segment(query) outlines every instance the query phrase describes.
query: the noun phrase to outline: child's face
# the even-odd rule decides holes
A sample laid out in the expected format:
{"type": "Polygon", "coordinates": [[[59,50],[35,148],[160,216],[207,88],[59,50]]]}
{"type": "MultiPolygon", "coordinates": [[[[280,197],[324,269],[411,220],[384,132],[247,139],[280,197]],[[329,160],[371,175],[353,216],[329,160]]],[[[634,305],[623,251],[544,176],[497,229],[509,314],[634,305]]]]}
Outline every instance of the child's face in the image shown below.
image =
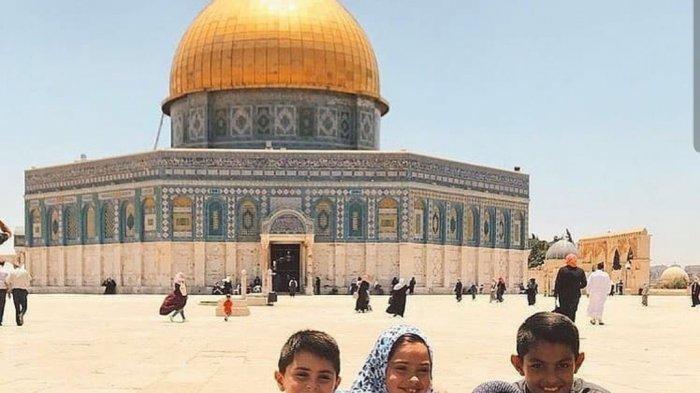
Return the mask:
{"type": "Polygon", "coordinates": [[[407,342],[400,345],[396,350],[389,362],[387,368],[386,385],[388,393],[426,393],[431,387],[431,364],[430,355],[427,347],[423,343],[415,342],[407,342]]]}
{"type": "Polygon", "coordinates": [[[580,353],[577,357],[566,345],[559,343],[539,342],[531,348],[529,352],[522,358],[516,355],[511,356],[511,362],[516,369],[525,379],[529,390],[533,393],[569,393],[573,385],[574,375],[580,367],[584,360],[584,353],[580,353]]]}
{"type": "Polygon", "coordinates": [[[317,393],[333,393],[339,385],[341,380],[337,374],[331,362],[308,352],[300,352],[294,356],[294,361],[286,368],[285,373],[275,372],[275,377],[280,391],[288,393],[306,393],[310,392],[317,393]]]}

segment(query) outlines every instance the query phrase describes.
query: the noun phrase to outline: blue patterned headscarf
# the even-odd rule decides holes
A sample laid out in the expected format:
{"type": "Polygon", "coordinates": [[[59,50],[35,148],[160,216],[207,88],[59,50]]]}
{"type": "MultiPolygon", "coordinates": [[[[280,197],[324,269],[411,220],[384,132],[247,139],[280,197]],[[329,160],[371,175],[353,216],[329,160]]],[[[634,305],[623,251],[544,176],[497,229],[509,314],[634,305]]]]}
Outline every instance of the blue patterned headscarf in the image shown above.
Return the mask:
{"type": "Polygon", "coordinates": [[[397,325],[381,333],[367,359],[359,374],[348,393],[388,393],[386,387],[386,373],[389,360],[389,353],[396,342],[400,337],[406,334],[414,334],[420,337],[427,344],[432,364],[433,358],[432,350],[426,337],[418,328],[407,325],[397,325]]]}

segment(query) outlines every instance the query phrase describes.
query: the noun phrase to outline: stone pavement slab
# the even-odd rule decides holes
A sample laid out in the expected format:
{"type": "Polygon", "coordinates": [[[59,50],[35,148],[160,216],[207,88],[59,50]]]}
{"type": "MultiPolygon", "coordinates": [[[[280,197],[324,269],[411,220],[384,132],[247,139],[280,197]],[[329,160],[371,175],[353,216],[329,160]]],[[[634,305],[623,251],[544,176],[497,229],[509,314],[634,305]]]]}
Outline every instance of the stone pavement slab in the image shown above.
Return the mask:
{"type": "MultiPolygon", "coordinates": [[[[14,327],[13,306],[8,302],[0,335],[0,362],[5,365],[0,391],[7,392],[276,392],[276,386],[272,378],[280,348],[288,336],[299,329],[312,328],[326,331],[336,338],[341,348],[343,388],[348,388],[380,331],[396,323],[414,324],[424,330],[435,347],[435,383],[440,392],[468,392],[479,383],[491,379],[517,380],[518,376],[508,363],[509,355],[514,351],[516,327],[528,316],[537,311],[549,311],[554,307],[552,298],[539,298],[537,306],[527,308],[524,296],[510,295],[503,304],[489,304],[487,296],[480,296],[473,303],[468,296],[460,305],[448,296],[409,296],[406,319],[393,318],[384,313],[388,297],[372,296],[373,313],[354,314],[354,299],[348,296],[283,297],[275,307],[251,307],[251,316],[225,321],[214,316],[214,307],[199,305],[199,301],[217,299],[210,296],[190,296],[186,311],[187,323],[172,323],[157,314],[163,296],[145,295],[30,295],[26,326],[14,327]]],[[[605,326],[591,326],[585,317],[587,299],[583,297],[579,310],[579,327],[586,359],[579,376],[605,386],[614,393],[651,392],[686,392],[700,385],[696,358],[700,351],[700,309],[691,309],[687,297],[650,297],[650,307],[642,308],[639,297],[617,296],[609,299],[605,326]]]]}

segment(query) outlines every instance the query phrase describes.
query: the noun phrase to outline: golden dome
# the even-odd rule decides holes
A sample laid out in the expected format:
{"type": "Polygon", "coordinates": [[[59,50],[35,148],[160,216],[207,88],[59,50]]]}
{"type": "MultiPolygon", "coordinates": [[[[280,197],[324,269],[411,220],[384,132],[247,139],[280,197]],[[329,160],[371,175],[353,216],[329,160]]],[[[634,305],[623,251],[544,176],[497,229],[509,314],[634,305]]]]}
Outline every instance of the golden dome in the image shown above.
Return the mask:
{"type": "Polygon", "coordinates": [[[170,94],[164,104],[164,111],[169,114],[169,107],[173,100],[193,92],[254,88],[291,88],[325,90],[362,95],[379,100],[384,114],[389,108],[381,99],[379,89],[379,72],[376,58],[367,36],[352,15],[336,0],[214,0],[198,15],[181,40],[173,61],[170,82],[170,94]]]}

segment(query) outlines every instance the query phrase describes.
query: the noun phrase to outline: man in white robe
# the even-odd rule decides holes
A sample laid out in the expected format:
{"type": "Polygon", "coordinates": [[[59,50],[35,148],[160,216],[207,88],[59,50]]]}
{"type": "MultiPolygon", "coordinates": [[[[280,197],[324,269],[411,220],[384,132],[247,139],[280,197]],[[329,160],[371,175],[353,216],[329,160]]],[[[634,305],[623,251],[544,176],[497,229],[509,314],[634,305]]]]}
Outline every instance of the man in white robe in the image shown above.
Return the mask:
{"type": "Polygon", "coordinates": [[[600,262],[597,266],[597,270],[590,275],[588,279],[587,292],[589,296],[588,316],[589,314],[591,324],[596,325],[594,324],[604,325],[602,317],[606,300],[609,293],[612,282],[609,275],[604,270],[604,264],[600,262]]]}

